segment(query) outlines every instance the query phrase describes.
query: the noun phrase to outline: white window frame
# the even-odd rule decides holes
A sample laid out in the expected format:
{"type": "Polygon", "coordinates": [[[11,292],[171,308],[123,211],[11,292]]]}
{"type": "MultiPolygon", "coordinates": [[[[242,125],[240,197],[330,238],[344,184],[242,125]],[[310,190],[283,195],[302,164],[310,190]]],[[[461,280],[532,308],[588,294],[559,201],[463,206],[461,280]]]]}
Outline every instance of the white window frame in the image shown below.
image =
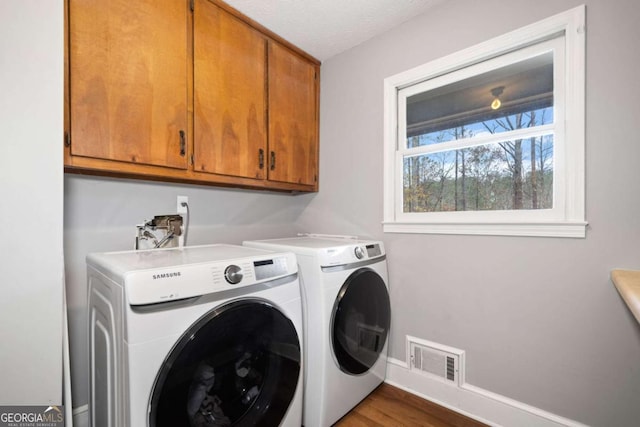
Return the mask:
{"type": "MultiPolygon", "coordinates": [[[[585,9],[583,5],[475,46],[387,78],[384,82],[384,175],[384,232],[563,237],[585,238],[586,234],[585,203],[585,9]],[[540,129],[554,133],[554,205],[552,209],[530,210],[442,212],[410,213],[403,212],[403,161],[406,156],[434,150],[433,146],[406,148],[406,130],[399,119],[406,116],[406,97],[450,82],[464,79],[498,67],[502,63],[539,54],[546,49],[554,51],[554,124],[540,129]]],[[[442,146],[448,150],[481,143],[482,135],[475,140],[471,138],[460,143],[454,141],[442,146]]],[[[494,137],[503,141],[515,136],[521,130],[516,130],[494,137]]]]}

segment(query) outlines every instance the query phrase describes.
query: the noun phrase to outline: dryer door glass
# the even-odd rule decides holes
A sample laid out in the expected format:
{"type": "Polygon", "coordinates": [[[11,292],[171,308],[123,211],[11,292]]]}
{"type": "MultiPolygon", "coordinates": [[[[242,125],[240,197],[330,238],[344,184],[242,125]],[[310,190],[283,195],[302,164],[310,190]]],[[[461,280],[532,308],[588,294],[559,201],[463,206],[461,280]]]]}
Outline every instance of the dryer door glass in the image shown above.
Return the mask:
{"type": "Polygon", "coordinates": [[[154,427],[196,427],[238,425],[278,426],[284,417],[296,391],[300,377],[301,361],[300,343],[293,323],[276,308],[260,300],[243,300],[222,306],[210,312],[193,325],[179,340],[165,361],[157,377],[150,404],[150,415],[149,426],[154,427]]]}
{"type": "Polygon", "coordinates": [[[384,347],[390,325],[390,304],[388,292],[384,281],[374,270],[364,268],[356,271],[349,276],[343,285],[334,304],[331,327],[332,335],[332,345],[335,357],[342,370],[350,374],[362,374],[369,370],[375,363],[384,347]]]}

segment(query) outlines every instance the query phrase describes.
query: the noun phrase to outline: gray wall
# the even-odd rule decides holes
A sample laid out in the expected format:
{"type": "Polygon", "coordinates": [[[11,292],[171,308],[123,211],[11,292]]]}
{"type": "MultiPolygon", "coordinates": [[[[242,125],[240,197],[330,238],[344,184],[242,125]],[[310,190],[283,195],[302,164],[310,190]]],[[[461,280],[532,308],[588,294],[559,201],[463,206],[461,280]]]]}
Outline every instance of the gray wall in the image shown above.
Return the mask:
{"type": "Polygon", "coordinates": [[[2,126],[0,169],[2,243],[0,257],[2,279],[0,305],[0,405],[58,405],[62,403],[62,333],[63,261],[62,242],[63,184],[61,140],[63,119],[63,4],[61,0],[43,2],[31,1],[0,1],[0,114],[2,126]]]}
{"type": "Polygon", "coordinates": [[[587,239],[572,239],[382,234],[382,83],[384,78],[581,4],[576,0],[448,0],[426,14],[322,64],[320,193],[300,196],[66,175],[65,182],[65,257],[71,328],[74,407],[87,403],[86,328],[86,283],[84,257],[89,252],[132,248],[135,224],[155,214],[174,212],[176,195],[188,195],[193,216],[188,245],[290,235],[298,231],[355,234],[383,239],[388,247],[393,316],[390,356],[405,360],[405,335],[409,334],[467,350],[467,381],[476,386],[593,426],[634,426],[640,417],[640,329],[609,281],[609,270],[616,267],[640,268],[640,168],[636,165],[640,155],[640,86],[636,82],[640,58],[638,51],[640,4],[635,0],[587,0],[587,219],[590,223],[587,239]]]}
{"type": "Polygon", "coordinates": [[[635,0],[587,0],[587,142],[587,219],[590,223],[586,239],[382,234],[383,84],[384,78],[582,4],[580,0],[448,0],[422,16],[323,63],[321,94],[321,192],[311,200],[298,222],[299,228],[319,232],[370,235],[387,243],[393,315],[390,356],[405,361],[405,338],[408,334],[466,350],[468,383],[583,423],[605,427],[637,425],[640,415],[640,326],[630,314],[608,277],[612,267],[640,268],[640,112],[638,75],[640,30],[640,3],[635,0]]]}
{"type": "Polygon", "coordinates": [[[68,309],[70,326],[72,387],[74,408],[88,403],[88,377],[87,304],[85,255],[92,252],[124,250],[133,249],[136,225],[159,214],[176,213],[176,196],[189,196],[190,219],[187,246],[215,243],[241,244],[246,239],[267,238],[293,235],[296,231],[294,224],[310,199],[314,195],[299,195],[241,190],[230,190],[208,187],[91,177],[66,174],[64,181],[64,245],[68,309]]]}

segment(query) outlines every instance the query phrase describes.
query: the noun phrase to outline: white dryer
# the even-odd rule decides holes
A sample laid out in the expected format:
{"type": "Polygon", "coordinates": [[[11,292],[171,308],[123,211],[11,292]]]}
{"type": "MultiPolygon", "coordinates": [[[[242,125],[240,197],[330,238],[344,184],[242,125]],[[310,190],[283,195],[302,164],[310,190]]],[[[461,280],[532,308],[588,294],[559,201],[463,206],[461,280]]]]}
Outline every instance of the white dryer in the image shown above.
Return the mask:
{"type": "Polygon", "coordinates": [[[294,238],[243,242],[245,246],[274,250],[295,252],[298,260],[301,277],[305,331],[305,389],[303,415],[303,424],[307,427],[325,427],[334,423],[354,407],[384,381],[387,361],[387,338],[390,325],[390,304],[385,250],[382,242],[339,238],[315,237],[300,237],[294,238]]]}
{"type": "Polygon", "coordinates": [[[302,308],[295,255],[227,245],[212,245],[169,249],[91,254],[87,256],[89,293],[90,345],[90,421],[93,427],[197,427],[231,425],[300,426],[302,413],[302,308]]]}

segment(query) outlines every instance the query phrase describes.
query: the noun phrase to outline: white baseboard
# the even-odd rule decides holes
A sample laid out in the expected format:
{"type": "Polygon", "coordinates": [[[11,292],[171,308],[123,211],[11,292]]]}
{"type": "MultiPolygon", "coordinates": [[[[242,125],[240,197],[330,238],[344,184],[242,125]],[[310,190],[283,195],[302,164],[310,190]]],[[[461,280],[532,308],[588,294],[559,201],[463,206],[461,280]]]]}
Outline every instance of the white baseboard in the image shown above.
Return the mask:
{"type": "Polygon", "coordinates": [[[390,384],[447,408],[493,426],[570,427],[588,427],[583,424],[480,388],[465,382],[459,387],[417,372],[411,371],[405,362],[392,358],[388,358],[386,382],[390,384]]]}
{"type": "Polygon", "coordinates": [[[88,405],[84,405],[73,409],[73,427],[89,427],[89,418],[88,405]]]}

